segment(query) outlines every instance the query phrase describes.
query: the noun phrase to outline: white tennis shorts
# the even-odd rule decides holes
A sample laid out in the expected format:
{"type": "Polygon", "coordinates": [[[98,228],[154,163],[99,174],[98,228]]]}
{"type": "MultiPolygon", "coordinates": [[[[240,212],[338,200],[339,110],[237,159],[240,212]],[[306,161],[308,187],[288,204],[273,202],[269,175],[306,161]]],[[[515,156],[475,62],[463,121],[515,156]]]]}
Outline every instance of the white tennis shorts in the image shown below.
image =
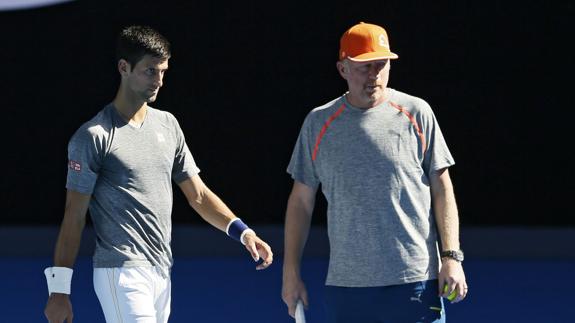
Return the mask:
{"type": "Polygon", "coordinates": [[[170,278],[163,277],[160,270],[156,267],[120,267],[118,268],[94,268],[93,282],[95,291],[101,305],[107,323],[167,323],[170,314],[171,288],[170,278]]]}

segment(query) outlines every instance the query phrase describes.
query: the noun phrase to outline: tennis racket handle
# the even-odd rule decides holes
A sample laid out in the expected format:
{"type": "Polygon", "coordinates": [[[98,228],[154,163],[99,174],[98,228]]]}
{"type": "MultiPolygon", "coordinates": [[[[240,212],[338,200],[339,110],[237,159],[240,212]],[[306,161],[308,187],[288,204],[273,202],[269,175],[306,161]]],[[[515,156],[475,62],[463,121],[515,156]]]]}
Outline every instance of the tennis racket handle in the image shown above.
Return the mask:
{"type": "Polygon", "coordinates": [[[304,311],[304,306],[301,300],[298,300],[295,311],[295,322],[298,323],[305,323],[306,321],[304,311]]]}

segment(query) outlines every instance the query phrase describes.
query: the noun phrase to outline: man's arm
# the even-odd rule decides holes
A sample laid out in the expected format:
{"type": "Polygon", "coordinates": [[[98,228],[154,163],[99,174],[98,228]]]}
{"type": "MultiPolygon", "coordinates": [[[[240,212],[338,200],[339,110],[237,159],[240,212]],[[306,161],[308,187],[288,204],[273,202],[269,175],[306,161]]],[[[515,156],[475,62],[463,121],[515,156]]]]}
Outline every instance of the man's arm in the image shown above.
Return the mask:
{"type": "MultiPolygon", "coordinates": [[[[457,207],[452,183],[449,174],[448,169],[445,168],[433,173],[430,177],[432,199],[436,222],[443,250],[460,250],[459,235],[459,220],[457,207]]],[[[439,283],[439,292],[443,295],[449,295],[452,291],[457,289],[457,297],[453,302],[461,301],[467,295],[467,285],[464,272],[461,263],[451,258],[442,258],[442,264],[438,279],[439,283]],[[443,287],[446,283],[448,287],[447,293],[443,294],[443,287]]]]}
{"type": "MultiPolygon", "coordinates": [[[[64,216],[61,226],[55,249],[54,262],[54,267],[66,267],[72,269],[74,265],[80,245],[82,233],[85,226],[86,218],[86,214],[91,196],[83,194],[73,191],[67,190],[66,201],[64,216]]],[[[45,308],[45,315],[49,322],[62,322],[66,319],[71,323],[73,318],[72,307],[70,302],[69,295],[60,293],[51,293],[45,308]]]]}
{"type": "Polygon", "coordinates": [[[284,244],[283,287],[282,285],[282,298],[288,307],[288,313],[294,318],[297,301],[301,299],[305,306],[308,307],[308,300],[307,291],[301,278],[300,271],[301,261],[303,252],[308,236],[315,202],[316,190],[295,180],[288,200],[285,223],[284,244]]]}
{"type": "MultiPolygon", "coordinates": [[[[206,221],[220,230],[225,232],[228,225],[231,221],[237,218],[219,197],[215,194],[204,184],[199,175],[196,175],[183,181],[178,184],[191,207],[206,221]]],[[[255,268],[259,270],[267,268],[273,261],[273,254],[269,245],[260,239],[253,231],[245,234],[243,242],[255,261],[257,261],[261,258],[264,261],[255,268]]]]}

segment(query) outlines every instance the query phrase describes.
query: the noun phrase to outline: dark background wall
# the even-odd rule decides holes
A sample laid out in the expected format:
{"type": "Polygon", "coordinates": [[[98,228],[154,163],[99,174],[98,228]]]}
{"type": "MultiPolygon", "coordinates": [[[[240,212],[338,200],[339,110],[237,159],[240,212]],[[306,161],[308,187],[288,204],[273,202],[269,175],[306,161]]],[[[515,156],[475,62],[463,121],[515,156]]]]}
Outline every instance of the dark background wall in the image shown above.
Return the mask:
{"type": "MultiPolygon", "coordinates": [[[[497,1],[337,1],[276,2],[238,1],[99,1],[77,1],[48,8],[0,13],[0,47],[2,122],[1,134],[0,221],[1,225],[58,224],[62,216],[65,193],[66,143],[75,130],[113,99],[119,80],[114,63],[114,41],[119,30],[127,24],[147,24],[159,29],[173,44],[173,58],[155,107],[170,111],[179,119],[204,180],[237,214],[252,223],[281,224],[291,181],[285,170],[300,127],[306,112],[345,92],[345,84],[335,70],[339,37],[348,27],[362,20],[386,26],[393,51],[401,57],[392,64],[390,87],[424,98],[433,108],[457,163],[452,171],[463,226],[574,226],[573,150],[573,78],[574,1],[501,2],[497,1]]],[[[188,207],[181,192],[175,191],[174,218],[175,223],[203,223],[188,207]]],[[[313,222],[325,223],[325,203],[321,195],[313,222]]]]}

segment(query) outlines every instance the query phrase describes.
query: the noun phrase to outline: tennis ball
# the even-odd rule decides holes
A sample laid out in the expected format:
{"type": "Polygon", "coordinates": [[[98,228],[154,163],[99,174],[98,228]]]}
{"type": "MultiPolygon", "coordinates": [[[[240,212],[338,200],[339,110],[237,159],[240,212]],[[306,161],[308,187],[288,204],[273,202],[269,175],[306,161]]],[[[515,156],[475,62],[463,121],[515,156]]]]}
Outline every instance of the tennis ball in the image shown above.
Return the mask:
{"type": "MultiPolygon", "coordinates": [[[[453,301],[457,296],[457,289],[454,289],[447,297],[447,298],[449,301],[453,301]]],[[[446,284],[445,283],[443,292],[444,294],[448,292],[448,285],[446,284]]]]}

